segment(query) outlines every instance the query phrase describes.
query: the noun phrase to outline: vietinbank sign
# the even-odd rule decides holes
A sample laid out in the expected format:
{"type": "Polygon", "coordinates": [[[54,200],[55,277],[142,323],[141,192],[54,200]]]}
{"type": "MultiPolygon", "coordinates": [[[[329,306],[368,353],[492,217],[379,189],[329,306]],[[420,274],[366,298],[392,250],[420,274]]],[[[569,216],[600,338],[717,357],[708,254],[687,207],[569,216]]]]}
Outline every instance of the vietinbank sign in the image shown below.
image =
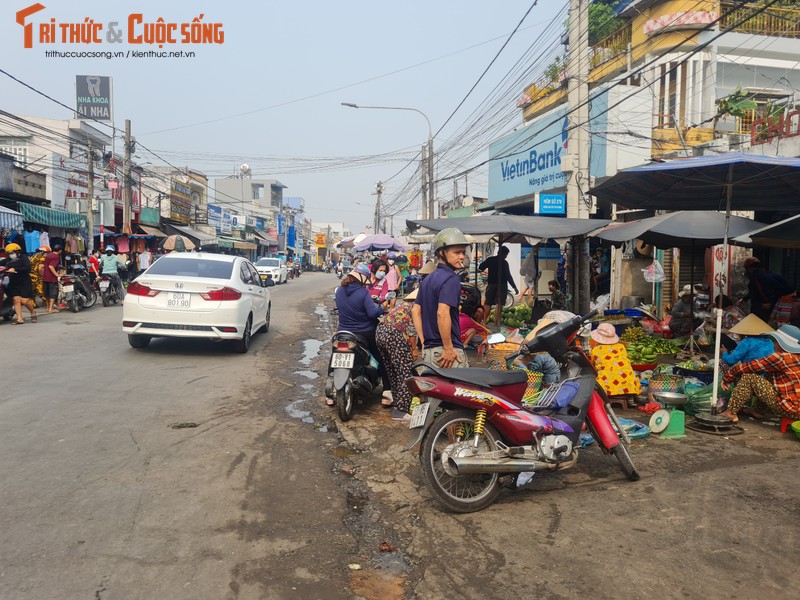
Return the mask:
{"type": "Polygon", "coordinates": [[[538,120],[491,144],[489,148],[489,197],[492,202],[529,195],[544,190],[561,187],[566,184],[567,174],[562,171],[562,162],[567,153],[567,128],[566,107],[553,112],[538,120]]]}
{"type": "MultiPolygon", "coordinates": [[[[569,151],[567,139],[570,122],[567,115],[567,107],[563,106],[541,116],[533,122],[494,142],[489,147],[489,201],[494,202],[516,198],[532,197],[537,193],[555,191],[565,186],[569,174],[561,170],[569,151]]],[[[606,170],[606,137],[592,135],[590,145],[590,173],[594,176],[603,176],[606,170]]],[[[590,107],[590,122],[589,127],[591,131],[606,131],[607,127],[606,109],[608,105],[607,92],[594,97],[590,107]]]]}

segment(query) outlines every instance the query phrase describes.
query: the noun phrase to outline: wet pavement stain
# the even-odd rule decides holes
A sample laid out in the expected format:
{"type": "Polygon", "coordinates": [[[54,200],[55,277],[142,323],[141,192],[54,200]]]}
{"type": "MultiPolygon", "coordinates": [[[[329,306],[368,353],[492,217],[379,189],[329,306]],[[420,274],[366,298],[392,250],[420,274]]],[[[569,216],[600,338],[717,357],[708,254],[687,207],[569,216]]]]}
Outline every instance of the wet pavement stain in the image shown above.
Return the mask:
{"type": "Polygon", "coordinates": [[[306,423],[314,423],[315,419],[310,415],[310,411],[303,410],[297,407],[299,404],[303,402],[302,398],[301,400],[297,400],[291,403],[285,407],[285,411],[291,416],[299,419],[306,423]]]}
{"type": "Polygon", "coordinates": [[[299,362],[305,366],[309,366],[312,360],[317,357],[323,344],[321,340],[308,339],[303,341],[304,349],[304,353],[299,362]]]}
{"type": "Polygon", "coordinates": [[[299,375],[308,379],[317,379],[319,376],[319,374],[315,372],[306,370],[303,370],[299,371],[295,371],[295,374],[299,375]]]}

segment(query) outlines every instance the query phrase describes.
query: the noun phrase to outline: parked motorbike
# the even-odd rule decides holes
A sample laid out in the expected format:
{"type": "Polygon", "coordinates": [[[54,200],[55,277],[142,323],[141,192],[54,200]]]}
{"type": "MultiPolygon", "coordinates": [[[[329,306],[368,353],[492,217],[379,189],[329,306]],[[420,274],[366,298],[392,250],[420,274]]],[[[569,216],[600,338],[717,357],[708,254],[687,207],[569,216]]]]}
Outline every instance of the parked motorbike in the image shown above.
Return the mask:
{"type": "Polygon", "coordinates": [[[104,308],[108,306],[112,303],[117,304],[121,299],[117,288],[108,275],[100,275],[96,280],[104,308]]]}
{"type": "Polygon", "coordinates": [[[71,272],[61,278],[62,290],[64,297],[64,301],[72,312],[76,313],[82,308],[90,308],[97,302],[97,294],[90,283],[88,275],[85,266],[81,263],[76,263],[71,266],[70,270],[71,272]]]}
{"type": "Polygon", "coordinates": [[[332,336],[332,353],[329,369],[326,394],[334,399],[339,417],[343,422],[351,420],[355,402],[363,402],[381,383],[378,360],[370,353],[366,339],[356,334],[346,331],[339,331],[332,336]]]}
{"type": "Polygon", "coordinates": [[[410,426],[413,438],[406,451],[419,443],[420,464],[425,485],[440,505],[453,512],[466,513],[482,510],[496,500],[501,488],[501,478],[530,472],[564,470],[576,464],[578,457],[579,437],[584,423],[604,454],[613,454],[630,481],[638,480],[639,476],[627,448],[629,442],[604,390],[596,383],[596,372],[585,354],[574,342],[579,330],[597,311],[545,327],[530,341],[520,346],[520,351],[506,357],[507,365],[523,353],[547,352],[562,365],[562,377],[560,382],[542,391],[536,403],[530,408],[523,406],[522,399],[527,387],[527,374],[524,370],[444,369],[428,363],[415,364],[414,375],[407,381],[411,392],[420,398],[420,403],[413,411],[410,426]]]}
{"type": "Polygon", "coordinates": [[[8,276],[5,272],[7,268],[4,266],[0,266],[0,317],[5,321],[10,321],[11,319],[16,317],[12,298],[5,293],[8,283],[8,276]]]}

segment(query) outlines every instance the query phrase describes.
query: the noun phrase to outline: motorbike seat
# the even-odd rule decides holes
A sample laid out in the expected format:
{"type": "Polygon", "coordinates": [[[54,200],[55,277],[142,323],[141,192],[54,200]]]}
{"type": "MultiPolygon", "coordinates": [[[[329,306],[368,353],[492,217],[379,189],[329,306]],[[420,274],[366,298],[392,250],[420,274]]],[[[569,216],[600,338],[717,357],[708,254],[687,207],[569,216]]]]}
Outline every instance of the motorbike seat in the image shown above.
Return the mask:
{"type": "Polygon", "coordinates": [[[414,370],[418,376],[433,375],[438,375],[450,380],[463,382],[482,387],[492,387],[527,383],[527,372],[522,370],[505,371],[477,368],[442,368],[427,362],[415,364],[414,370]]]}

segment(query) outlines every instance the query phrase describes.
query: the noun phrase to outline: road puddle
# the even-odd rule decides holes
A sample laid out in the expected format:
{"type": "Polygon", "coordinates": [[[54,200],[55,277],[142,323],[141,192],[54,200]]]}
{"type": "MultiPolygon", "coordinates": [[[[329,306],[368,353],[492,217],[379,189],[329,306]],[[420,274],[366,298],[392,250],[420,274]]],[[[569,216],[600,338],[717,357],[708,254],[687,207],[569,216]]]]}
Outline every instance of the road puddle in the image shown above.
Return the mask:
{"type": "Polygon", "coordinates": [[[323,343],[322,341],[309,339],[303,341],[304,351],[303,355],[299,362],[305,366],[309,366],[312,360],[318,355],[323,343]]]}
{"type": "Polygon", "coordinates": [[[317,379],[319,376],[319,374],[315,372],[307,370],[303,370],[299,371],[295,371],[295,375],[296,374],[311,380],[317,379]]]}
{"type": "Polygon", "coordinates": [[[286,412],[293,418],[297,418],[306,423],[314,423],[315,419],[311,416],[310,411],[303,410],[299,408],[299,404],[305,400],[301,399],[295,401],[291,403],[285,407],[286,412]]]}
{"type": "Polygon", "coordinates": [[[345,446],[338,446],[334,448],[333,447],[332,452],[336,457],[341,458],[348,458],[353,455],[359,453],[357,451],[349,447],[345,446]]]}

